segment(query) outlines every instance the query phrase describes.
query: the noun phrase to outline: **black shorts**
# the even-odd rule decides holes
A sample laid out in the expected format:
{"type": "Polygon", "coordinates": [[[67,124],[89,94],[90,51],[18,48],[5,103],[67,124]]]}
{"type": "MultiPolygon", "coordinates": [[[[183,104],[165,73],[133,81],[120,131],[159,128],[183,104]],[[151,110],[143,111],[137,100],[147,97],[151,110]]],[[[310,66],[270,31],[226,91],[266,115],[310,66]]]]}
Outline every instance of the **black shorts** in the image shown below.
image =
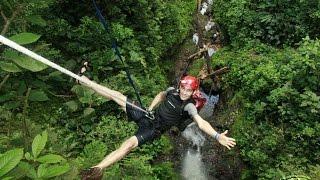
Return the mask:
{"type": "MultiPolygon", "coordinates": [[[[134,121],[138,126],[139,127],[135,135],[137,137],[139,146],[146,143],[147,142],[149,142],[155,139],[156,138],[160,137],[160,135],[159,131],[155,130],[154,126],[151,119],[148,119],[145,115],[145,113],[140,110],[133,107],[127,103],[126,106],[126,111],[129,121],[134,121]]],[[[140,104],[130,100],[131,99],[127,99],[127,102],[137,105],[139,107],[141,107],[140,104]]]]}

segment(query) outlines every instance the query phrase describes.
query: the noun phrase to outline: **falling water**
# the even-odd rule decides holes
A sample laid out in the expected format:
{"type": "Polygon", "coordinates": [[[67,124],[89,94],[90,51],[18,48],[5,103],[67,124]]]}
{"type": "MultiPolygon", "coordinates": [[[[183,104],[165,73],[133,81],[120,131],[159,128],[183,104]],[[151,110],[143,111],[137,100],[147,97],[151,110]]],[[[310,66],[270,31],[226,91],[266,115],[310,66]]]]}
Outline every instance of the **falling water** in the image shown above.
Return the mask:
{"type": "MultiPolygon", "coordinates": [[[[208,175],[207,170],[202,160],[201,149],[202,145],[203,146],[206,139],[202,132],[195,123],[191,123],[182,133],[183,137],[187,139],[188,141],[192,142],[192,147],[194,148],[189,147],[185,153],[182,166],[182,172],[181,172],[184,179],[189,180],[206,180],[208,179],[208,175]]],[[[215,105],[218,101],[219,100],[219,96],[211,96],[210,98],[206,96],[207,100],[207,103],[199,113],[202,118],[206,119],[212,116],[213,114],[213,110],[215,105]]]]}
{"type": "Polygon", "coordinates": [[[202,161],[201,148],[201,146],[203,146],[205,139],[201,132],[195,123],[192,123],[187,127],[185,131],[183,131],[183,135],[184,137],[192,142],[195,149],[189,147],[186,152],[183,160],[182,169],[182,176],[187,180],[207,180],[207,174],[206,169],[202,161]]]}

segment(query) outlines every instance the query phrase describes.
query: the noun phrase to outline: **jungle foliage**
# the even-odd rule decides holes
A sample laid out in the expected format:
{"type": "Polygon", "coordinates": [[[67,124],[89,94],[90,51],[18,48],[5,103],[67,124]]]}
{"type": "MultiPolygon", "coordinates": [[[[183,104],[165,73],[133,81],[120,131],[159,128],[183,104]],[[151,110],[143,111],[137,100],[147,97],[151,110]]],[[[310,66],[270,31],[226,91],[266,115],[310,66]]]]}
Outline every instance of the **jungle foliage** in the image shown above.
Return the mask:
{"type": "Polygon", "coordinates": [[[319,178],[319,161],[319,152],[318,148],[320,144],[319,138],[320,101],[320,89],[319,85],[320,75],[320,53],[320,41],[316,40],[304,39],[298,49],[287,48],[280,50],[274,48],[266,45],[260,44],[249,45],[235,51],[231,51],[227,50],[219,52],[214,62],[220,64],[231,64],[232,70],[224,79],[224,91],[229,93],[230,98],[228,104],[231,116],[234,120],[233,131],[238,144],[244,161],[248,162],[248,167],[243,173],[243,179],[251,178],[279,179],[289,175],[308,175],[316,179],[319,178]]]}
{"type": "Polygon", "coordinates": [[[240,45],[247,42],[251,39],[259,39],[261,42],[280,47],[284,44],[292,46],[298,45],[302,38],[308,36],[313,39],[319,37],[320,17],[320,5],[319,1],[297,0],[290,0],[286,1],[276,0],[261,1],[249,0],[231,0],[227,1],[223,0],[216,0],[214,3],[214,15],[217,22],[226,33],[224,34],[229,43],[232,43],[240,45]]]}
{"type": "MultiPolygon", "coordinates": [[[[319,1],[292,0],[288,1],[253,1],[247,0],[227,1],[215,0],[213,9],[215,21],[221,26],[226,41],[225,47],[214,56],[212,63],[217,66],[230,65],[232,71],[223,77],[223,97],[227,100],[224,117],[233,119],[232,136],[236,138],[241,157],[246,163],[241,179],[276,179],[292,177],[319,179],[320,168],[319,163],[320,97],[320,43],[319,39],[320,15],[319,1]]],[[[111,47],[111,36],[116,39],[125,62],[139,88],[145,105],[149,103],[156,93],[165,89],[168,83],[166,74],[172,63],[168,64],[163,57],[172,55],[175,46],[181,43],[190,31],[193,12],[196,6],[195,1],[185,0],[162,1],[135,0],[97,1],[112,30],[111,35],[106,32],[96,17],[91,1],[15,0],[1,0],[0,5],[0,26],[1,34],[25,46],[35,52],[76,73],[84,61],[90,61],[94,69],[90,75],[97,82],[135,98],[132,88],[128,84],[124,71],[124,66],[115,55],[111,47]]],[[[35,179],[40,178],[77,179],[80,170],[96,163],[113,150],[126,138],[133,134],[137,127],[134,123],[126,121],[125,114],[113,103],[97,95],[92,91],[77,84],[70,78],[0,44],[0,179],[35,179]]],[[[153,161],[157,156],[170,152],[172,148],[169,139],[163,135],[159,140],[138,149],[105,172],[105,178],[116,179],[174,179],[179,177],[174,173],[172,163],[153,161]]]]}
{"type": "MultiPolygon", "coordinates": [[[[170,55],[172,47],[180,44],[191,28],[192,14],[195,8],[195,2],[186,0],[164,1],[160,0],[152,1],[141,0],[119,1],[97,1],[111,28],[111,34],[107,33],[97,18],[91,1],[15,0],[2,0],[0,4],[1,17],[0,22],[1,35],[9,38],[50,60],[72,71],[77,73],[85,60],[91,62],[93,69],[90,75],[97,82],[119,91],[135,99],[132,88],[128,84],[124,70],[125,65],[129,70],[140,91],[145,106],[159,91],[166,89],[167,81],[163,67],[166,62],[160,59],[165,56],[170,55]],[[124,66],[115,55],[111,46],[112,37],[116,39],[122,56],[125,61],[124,66]]],[[[0,178],[28,178],[32,179],[53,177],[57,175],[65,179],[76,179],[80,170],[91,166],[120,145],[123,140],[133,135],[137,127],[134,123],[128,122],[124,113],[113,103],[97,95],[93,91],[76,84],[72,79],[52,69],[2,45],[0,49],[0,75],[1,79],[0,90],[0,125],[0,144],[1,162],[7,162],[15,155],[14,163],[4,167],[0,166],[0,178]],[[39,159],[37,155],[41,148],[37,150],[29,146],[34,137],[44,137],[40,134],[45,130],[48,139],[46,151],[48,155],[39,159]],[[30,151],[38,153],[34,154],[24,152],[30,151]],[[69,165],[56,160],[58,158],[69,165]],[[26,171],[19,175],[18,171],[26,171]]],[[[176,177],[171,162],[153,162],[158,155],[170,152],[172,147],[168,138],[164,137],[150,144],[136,150],[106,172],[105,178],[117,179],[121,178],[130,179],[145,178],[150,179],[160,179],[176,177]]]]}
{"type": "Polygon", "coordinates": [[[319,33],[319,1],[252,1],[248,0],[234,1],[218,1],[214,5],[214,13],[227,38],[226,46],[216,54],[212,61],[214,65],[230,65],[231,71],[223,79],[224,96],[226,99],[225,114],[222,118],[231,118],[234,122],[232,129],[240,150],[240,154],[247,165],[242,172],[242,179],[282,179],[290,178],[320,179],[320,164],[319,153],[320,141],[319,136],[320,120],[320,48],[319,33]]]}

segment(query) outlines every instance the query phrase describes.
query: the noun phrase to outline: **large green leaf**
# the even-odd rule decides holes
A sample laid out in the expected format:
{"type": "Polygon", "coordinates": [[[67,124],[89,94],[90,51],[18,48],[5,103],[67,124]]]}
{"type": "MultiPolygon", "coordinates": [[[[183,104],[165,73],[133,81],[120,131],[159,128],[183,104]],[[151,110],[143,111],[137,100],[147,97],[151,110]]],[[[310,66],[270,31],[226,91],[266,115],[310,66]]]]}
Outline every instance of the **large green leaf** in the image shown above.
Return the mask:
{"type": "Polygon", "coordinates": [[[15,72],[13,73],[17,72],[21,72],[22,70],[16,65],[10,62],[0,62],[0,68],[5,71],[10,72],[15,72]]]}
{"type": "Polygon", "coordinates": [[[63,156],[52,154],[47,154],[49,155],[45,155],[43,156],[38,158],[37,161],[43,163],[56,163],[61,162],[66,160],[62,157],[63,156]]]}
{"type": "Polygon", "coordinates": [[[63,165],[54,165],[46,167],[46,171],[44,172],[47,172],[43,175],[41,176],[44,178],[49,178],[61,175],[65,173],[70,170],[70,166],[67,164],[63,165]]]}
{"type": "Polygon", "coordinates": [[[23,156],[23,149],[12,149],[14,150],[7,151],[4,155],[0,157],[0,177],[1,177],[7,173],[11,170],[19,163],[23,156]]]}
{"type": "Polygon", "coordinates": [[[25,33],[21,33],[10,37],[9,39],[21,45],[29,44],[37,41],[41,36],[36,34],[24,32],[25,33]]]}
{"type": "Polygon", "coordinates": [[[31,15],[33,16],[29,16],[25,19],[27,20],[31,23],[35,25],[38,25],[43,27],[47,25],[46,21],[39,15],[31,15]]]}
{"type": "Polygon", "coordinates": [[[41,71],[47,68],[48,66],[27,56],[23,55],[20,55],[18,52],[10,50],[7,50],[3,53],[3,57],[7,59],[11,60],[18,65],[22,67],[31,71],[36,72],[41,71]]]}
{"type": "Polygon", "coordinates": [[[33,157],[35,158],[39,157],[38,156],[44,148],[47,141],[47,133],[45,130],[41,135],[39,134],[35,137],[32,143],[32,149],[33,157]]]}
{"type": "Polygon", "coordinates": [[[33,72],[36,72],[41,71],[47,68],[48,66],[29,57],[23,55],[16,58],[17,59],[12,59],[12,61],[13,61],[20,66],[33,72]]]}
{"type": "Polygon", "coordinates": [[[18,167],[22,173],[28,177],[33,179],[37,178],[37,175],[35,170],[33,166],[26,162],[21,161],[18,166],[18,167]]]}
{"type": "Polygon", "coordinates": [[[30,101],[34,101],[38,102],[45,101],[49,100],[49,99],[45,93],[43,91],[39,90],[33,90],[30,92],[29,99],[30,101]]]}

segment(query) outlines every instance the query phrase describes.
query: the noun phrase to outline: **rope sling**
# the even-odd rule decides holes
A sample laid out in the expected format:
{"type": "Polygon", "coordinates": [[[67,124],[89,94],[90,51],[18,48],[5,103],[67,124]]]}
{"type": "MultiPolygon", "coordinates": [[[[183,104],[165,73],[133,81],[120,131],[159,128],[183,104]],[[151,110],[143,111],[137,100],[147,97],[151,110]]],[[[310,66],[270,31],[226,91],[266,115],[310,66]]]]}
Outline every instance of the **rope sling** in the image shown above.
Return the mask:
{"type": "Polygon", "coordinates": [[[104,28],[110,36],[111,37],[112,45],[113,50],[114,48],[115,53],[118,57],[122,63],[124,67],[128,81],[133,88],[135,92],[137,99],[142,107],[144,107],[141,100],[139,91],[138,90],[134,82],[131,77],[130,73],[127,66],[125,64],[122,58],[119,50],[115,39],[112,35],[106,20],[105,19],[102,14],[100,10],[97,5],[95,0],[92,0],[94,6],[96,11],[96,15],[98,16],[99,20],[103,26],[104,28]]]}

